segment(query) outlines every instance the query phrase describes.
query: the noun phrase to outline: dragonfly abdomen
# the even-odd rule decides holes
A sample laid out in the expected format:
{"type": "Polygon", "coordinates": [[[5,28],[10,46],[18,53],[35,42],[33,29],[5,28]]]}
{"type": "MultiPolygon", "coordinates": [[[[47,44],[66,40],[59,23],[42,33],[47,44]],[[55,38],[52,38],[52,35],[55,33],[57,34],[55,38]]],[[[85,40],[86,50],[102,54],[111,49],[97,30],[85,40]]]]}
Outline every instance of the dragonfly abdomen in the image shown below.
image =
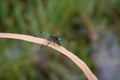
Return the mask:
{"type": "Polygon", "coordinates": [[[48,34],[44,32],[42,32],[40,33],[49,37],[52,35],[50,34],[48,34]]]}

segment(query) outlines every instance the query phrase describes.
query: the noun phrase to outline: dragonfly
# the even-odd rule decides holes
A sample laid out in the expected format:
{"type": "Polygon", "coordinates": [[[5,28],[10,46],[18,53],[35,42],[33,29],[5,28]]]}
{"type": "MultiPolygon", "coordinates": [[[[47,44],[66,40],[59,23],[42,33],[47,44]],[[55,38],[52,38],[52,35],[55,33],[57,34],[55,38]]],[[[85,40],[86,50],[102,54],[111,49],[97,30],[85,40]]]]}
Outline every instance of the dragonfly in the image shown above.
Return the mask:
{"type": "MultiPolygon", "coordinates": [[[[41,34],[46,36],[50,38],[47,40],[51,41],[48,43],[47,42],[47,46],[52,42],[56,43],[56,44],[60,45],[60,43],[62,40],[60,37],[54,34],[48,34],[44,32],[41,32],[41,34]]],[[[42,44],[41,48],[43,46],[42,44]]]]}

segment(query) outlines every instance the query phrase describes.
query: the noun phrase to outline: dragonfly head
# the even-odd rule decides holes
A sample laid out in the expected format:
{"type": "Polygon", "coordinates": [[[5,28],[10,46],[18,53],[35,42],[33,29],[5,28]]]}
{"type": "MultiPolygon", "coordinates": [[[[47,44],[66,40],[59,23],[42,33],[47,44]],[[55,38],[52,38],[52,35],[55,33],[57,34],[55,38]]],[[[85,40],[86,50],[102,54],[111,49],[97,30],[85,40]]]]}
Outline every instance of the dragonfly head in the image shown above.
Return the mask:
{"type": "Polygon", "coordinates": [[[59,36],[58,41],[62,41],[62,40],[59,36]]]}

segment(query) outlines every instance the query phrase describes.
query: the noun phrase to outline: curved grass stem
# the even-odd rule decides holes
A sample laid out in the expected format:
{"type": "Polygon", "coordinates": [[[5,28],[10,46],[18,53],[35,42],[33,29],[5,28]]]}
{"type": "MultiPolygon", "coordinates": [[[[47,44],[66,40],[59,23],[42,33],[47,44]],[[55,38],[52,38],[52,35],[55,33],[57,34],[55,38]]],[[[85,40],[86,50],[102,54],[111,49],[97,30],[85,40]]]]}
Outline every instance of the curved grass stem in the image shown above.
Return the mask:
{"type": "MultiPolygon", "coordinates": [[[[53,45],[51,42],[48,46],[60,52],[68,57],[82,70],[89,80],[98,80],[96,77],[91,71],[88,67],[82,60],[72,53],[64,48],[65,47],[59,46],[54,46],[57,45],[58,44],[54,43],[55,45],[53,45]]],[[[6,38],[15,39],[22,40],[34,43],[46,45],[48,44],[43,42],[50,42],[46,40],[45,39],[31,36],[22,34],[7,33],[0,33],[0,38],[6,38]]]]}

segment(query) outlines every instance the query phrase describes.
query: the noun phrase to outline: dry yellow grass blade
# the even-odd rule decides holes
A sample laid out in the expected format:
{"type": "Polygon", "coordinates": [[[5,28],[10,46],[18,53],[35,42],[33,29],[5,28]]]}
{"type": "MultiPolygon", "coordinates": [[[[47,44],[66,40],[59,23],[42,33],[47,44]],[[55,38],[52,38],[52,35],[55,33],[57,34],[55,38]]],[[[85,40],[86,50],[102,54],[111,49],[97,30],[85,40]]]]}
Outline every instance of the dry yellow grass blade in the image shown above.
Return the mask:
{"type": "MultiPolygon", "coordinates": [[[[68,57],[82,70],[89,80],[98,80],[96,77],[87,66],[84,62],[75,55],[64,48],[65,47],[59,46],[55,43],[53,45],[52,43],[50,44],[48,46],[53,48],[60,52],[68,57]]],[[[39,44],[48,45],[46,43],[43,42],[48,42],[48,41],[42,38],[35,37],[21,34],[7,33],[0,33],[0,38],[8,38],[22,40],[35,43],[39,44]]]]}

